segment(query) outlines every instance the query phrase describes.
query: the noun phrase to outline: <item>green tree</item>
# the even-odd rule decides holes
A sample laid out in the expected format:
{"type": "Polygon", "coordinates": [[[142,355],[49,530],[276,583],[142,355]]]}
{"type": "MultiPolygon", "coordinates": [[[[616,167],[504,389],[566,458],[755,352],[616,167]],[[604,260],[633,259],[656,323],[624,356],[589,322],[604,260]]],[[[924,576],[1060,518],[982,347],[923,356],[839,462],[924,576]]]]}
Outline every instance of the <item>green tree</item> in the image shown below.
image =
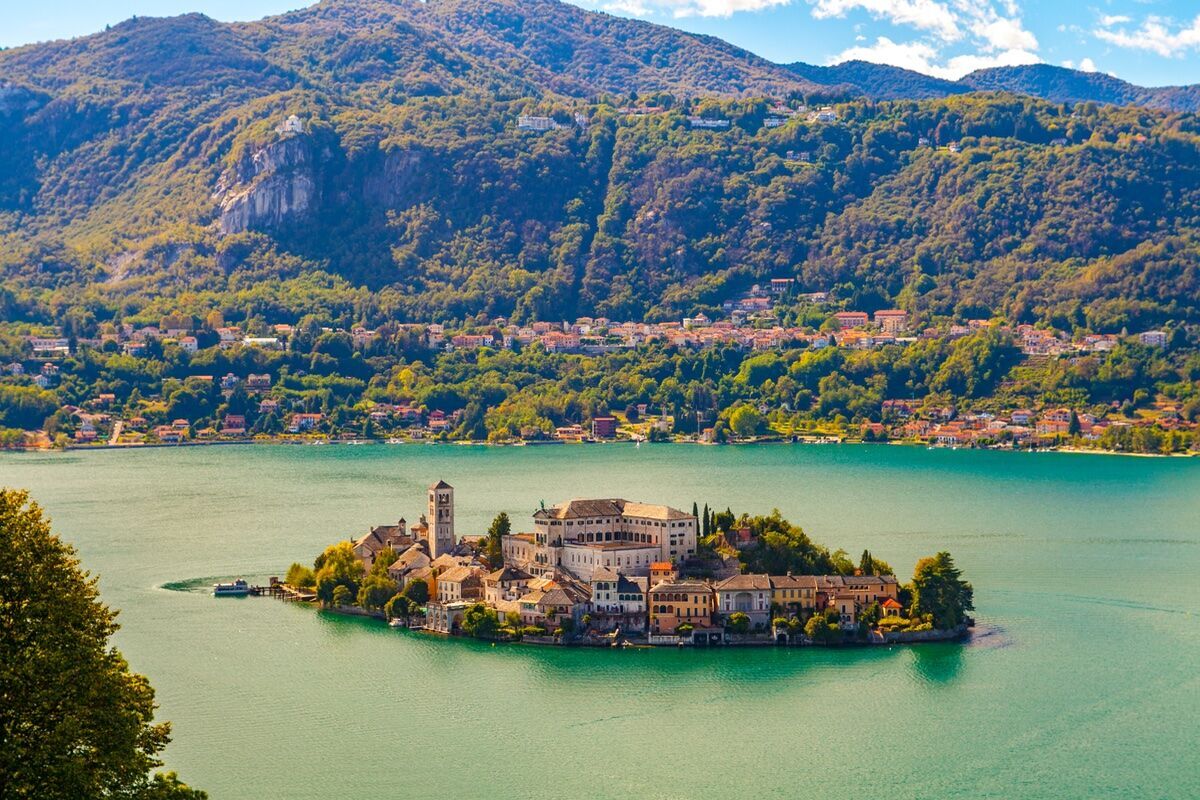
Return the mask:
{"type": "Polygon", "coordinates": [[[361,584],[357,597],[358,605],[367,610],[380,610],[396,593],[397,587],[394,581],[384,575],[372,573],[361,584]]]}
{"type": "Polygon", "coordinates": [[[814,643],[829,644],[841,640],[842,633],[838,621],[839,617],[836,609],[827,609],[823,612],[817,612],[812,615],[805,625],[805,633],[814,643]]]}
{"type": "Polygon", "coordinates": [[[334,606],[348,606],[353,602],[354,596],[346,585],[339,584],[334,587],[331,596],[331,604],[334,606]]]}
{"type": "Polygon", "coordinates": [[[133,800],[202,800],[206,795],[181,783],[174,773],[150,775],[162,763],[157,756],[169,742],[170,723],[154,723],[154,692],[145,677],[132,673],[122,655],[108,641],[118,628],[115,613],[100,601],[96,578],[83,571],[73,549],[54,535],[40,508],[21,491],[0,490],[0,798],[37,798],[71,800],[78,798],[129,798],[133,800]]]}
{"type": "Polygon", "coordinates": [[[894,574],[890,565],[886,562],[873,556],[869,550],[864,549],[859,564],[859,570],[862,575],[890,575],[894,574]]]}
{"type": "Polygon", "coordinates": [[[741,438],[749,438],[756,435],[761,429],[764,424],[764,420],[761,414],[753,407],[749,405],[741,405],[731,413],[729,424],[734,433],[741,438]]]}
{"type": "Polygon", "coordinates": [[[392,547],[387,546],[380,550],[376,555],[369,572],[370,575],[381,576],[387,576],[387,571],[390,566],[395,563],[399,556],[392,547]]]}
{"type": "Polygon", "coordinates": [[[912,616],[932,615],[934,628],[945,630],[954,628],[963,622],[968,612],[974,610],[972,584],[961,579],[961,572],[956,566],[949,552],[942,551],[934,556],[921,559],[916,565],[912,585],[912,616]]]}
{"type": "Polygon", "coordinates": [[[727,629],[731,632],[737,634],[744,634],[749,632],[751,624],[749,616],[742,612],[734,612],[729,618],[726,624],[727,629]]]}
{"type": "Polygon", "coordinates": [[[463,616],[461,626],[463,632],[472,637],[490,639],[495,637],[501,625],[496,610],[478,602],[466,609],[463,616]]]}
{"type": "Polygon", "coordinates": [[[315,583],[318,597],[325,605],[346,603],[337,603],[334,596],[338,587],[344,587],[351,601],[357,596],[360,584],[363,578],[363,564],[354,554],[352,545],[348,540],[327,547],[316,561],[315,583]]]}
{"type": "Polygon", "coordinates": [[[299,563],[293,563],[289,568],[285,577],[285,583],[291,586],[299,588],[313,588],[316,584],[316,578],[313,570],[299,563]]]}
{"type": "Polygon", "coordinates": [[[396,594],[390,598],[384,608],[385,614],[389,619],[401,618],[406,619],[411,616],[412,610],[412,603],[407,597],[402,594],[396,594]]]}
{"type": "Polygon", "coordinates": [[[491,569],[500,569],[503,565],[503,538],[511,533],[511,523],[507,513],[502,512],[495,517],[488,530],[485,546],[485,557],[491,569]]]}
{"type": "Polygon", "coordinates": [[[403,591],[404,596],[408,598],[415,606],[424,606],[429,600],[429,585],[426,581],[419,579],[415,579],[408,582],[403,591]]]}

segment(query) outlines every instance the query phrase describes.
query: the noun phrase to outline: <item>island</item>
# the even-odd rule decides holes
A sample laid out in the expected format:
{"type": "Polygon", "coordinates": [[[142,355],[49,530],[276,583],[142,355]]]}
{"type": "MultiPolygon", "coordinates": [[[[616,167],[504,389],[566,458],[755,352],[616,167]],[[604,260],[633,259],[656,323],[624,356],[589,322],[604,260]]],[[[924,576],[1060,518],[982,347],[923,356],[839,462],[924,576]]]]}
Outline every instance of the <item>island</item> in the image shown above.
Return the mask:
{"type": "Polygon", "coordinates": [[[973,590],[947,551],[919,560],[911,582],[902,584],[888,564],[865,549],[856,565],[843,550],[829,551],[775,511],[763,517],[693,506],[691,513],[668,506],[615,498],[574,499],[549,507],[543,503],[532,513],[530,532],[514,532],[508,513],[498,513],[485,535],[456,535],[454,487],[440,480],[429,487],[424,511],[412,525],[404,518],[326,548],[309,567],[295,562],[283,580],[272,579],[273,594],[319,603],[325,610],[383,618],[398,627],[452,636],[546,644],[608,646],[807,645],[896,644],[964,638],[973,624],[973,590]]]}

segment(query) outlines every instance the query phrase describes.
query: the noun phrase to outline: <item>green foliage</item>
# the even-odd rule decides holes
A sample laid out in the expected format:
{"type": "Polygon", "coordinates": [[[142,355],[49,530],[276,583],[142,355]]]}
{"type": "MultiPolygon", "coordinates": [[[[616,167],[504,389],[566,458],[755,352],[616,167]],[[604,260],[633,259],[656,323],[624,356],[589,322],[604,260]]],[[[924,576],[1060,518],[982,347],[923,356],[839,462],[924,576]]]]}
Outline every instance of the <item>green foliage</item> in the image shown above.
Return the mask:
{"type": "Polygon", "coordinates": [[[758,410],[749,405],[740,405],[730,414],[730,426],[736,435],[742,438],[749,438],[758,434],[764,426],[765,421],[758,410]]]}
{"type": "Polygon", "coordinates": [[[347,586],[342,584],[338,584],[332,589],[331,596],[330,605],[337,607],[348,606],[352,604],[355,598],[347,586]]]}
{"type": "Polygon", "coordinates": [[[832,644],[842,641],[843,634],[838,623],[839,615],[835,609],[828,609],[821,613],[814,613],[805,624],[804,631],[806,636],[815,643],[822,644],[832,644]]]}
{"type": "Polygon", "coordinates": [[[506,512],[500,512],[488,528],[484,556],[491,569],[495,570],[503,567],[503,550],[502,546],[503,538],[511,533],[511,523],[506,512]]]}
{"type": "Polygon", "coordinates": [[[859,572],[863,575],[894,575],[894,572],[888,563],[872,555],[869,550],[864,550],[859,562],[859,572]]]}
{"type": "Polygon", "coordinates": [[[749,632],[751,625],[751,621],[748,615],[742,612],[735,612],[729,616],[725,626],[731,633],[740,634],[745,634],[749,632]]]}
{"type": "Polygon", "coordinates": [[[429,584],[423,580],[415,579],[407,583],[403,591],[403,595],[410,600],[413,605],[419,607],[424,606],[429,600],[429,584]]]}
{"type": "Polygon", "coordinates": [[[316,584],[316,577],[313,570],[299,563],[293,563],[289,568],[285,577],[285,583],[291,586],[299,588],[313,588],[316,584]]]}
{"type": "Polygon", "coordinates": [[[973,589],[970,583],[962,580],[961,573],[948,552],[943,551],[931,557],[921,559],[916,565],[912,586],[912,616],[930,615],[933,627],[943,630],[953,629],[965,620],[968,612],[973,611],[973,589]]]}
{"type": "MultiPolygon", "coordinates": [[[[736,524],[748,526],[752,535],[758,542],[758,546],[742,552],[743,563],[747,572],[781,575],[790,571],[796,574],[831,574],[837,572],[832,554],[824,547],[815,543],[797,526],[782,517],[778,509],[774,509],[769,516],[744,517],[736,524]]],[[[718,513],[718,527],[727,518],[718,513]]]]}
{"type": "Polygon", "coordinates": [[[358,594],[364,571],[362,562],[354,555],[352,544],[347,540],[326,548],[316,562],[318,566],[314,575],[317,597],[326,605],[346,605],[353,602],[358,594]],[[339,588],[346,590],[341,594],[337,593],[339,588]]]}
{"type": "Polygon", "coordinates": [[[150,775],[162,763],[158,756],[169,741],[169,723],[154,723],[154,692],[146,678],[130,672],[126,660],[108,641],[117,630],[116,613],[100,602],[96,579],[83,571],[73,549],[54,536],[40,508],[22,491],[0,490],[0,699],[0,730],[4,734],[0,752],[0,794],[6,797],[48,798],[52,800],[91,797],[118,797],[145,800],[202,800],[206,795],[179,782],[174,773],[150,775]]]}
{"type": "Polygon", "coordinates": [[[396,595],[397,587],[394,581],[389,578],[384,574],[378,574],[373,572],[363,580],[357,595],[357,604],[361,607],[368,610],[380,610],[396,595]]]}
{"type": "Polygon", "coordinates": [[[402,594],[396,594],[387,601],[384,607],[385,614],[389,619],[393,619],[397,618],[406,619],[412,615],[413,609],[413,605],[409,598],[402,594]]]}
{"type": "Polygon", "coordinates": [[[478,602],[467,608],[463,615],[461,626],[462,632],[475,638],[492,639],[496,637],[500,627],[500,621],[496,610],[478,602]]]}

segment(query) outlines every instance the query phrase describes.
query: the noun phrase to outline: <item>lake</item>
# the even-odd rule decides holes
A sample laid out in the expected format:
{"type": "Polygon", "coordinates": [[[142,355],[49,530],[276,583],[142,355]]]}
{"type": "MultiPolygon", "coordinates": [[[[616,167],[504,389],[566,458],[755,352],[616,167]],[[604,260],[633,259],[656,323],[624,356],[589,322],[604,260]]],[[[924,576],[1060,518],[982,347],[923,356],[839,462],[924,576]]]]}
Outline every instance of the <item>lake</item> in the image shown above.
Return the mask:
{"type": "Polygon", "coordinates": [[[105,602],[122,610],[117,645],[157,689],[162,716],[175,726],[166,765],[215,798],[373,797],[514,798],[1196,798],[1200,785],[1200,459],[1149,459],[1075,454],[932,450],[890,446],[584,446],[505,448],[377,445],[178,448],[0,456],[0,485],[29,488],[100,581],[105,602]],[[907,580],[918,557],[948,548],[974,586],[981,634],[969,643],[871,649],[597,650],[502,646],[433,638],[263,598],[212,598],[206,587],[218,578],[281,575],[292,561],[309,562],[327,544],[423,511],[425,487],[439,478],[456,486],[458,534],[481,533],[501,509],[524,531],[536,506],[579,496],[620,496],[690,508],[693,502],[763,514],[777,507],[819,542],[857,554],[868,547],[907,580]]]}

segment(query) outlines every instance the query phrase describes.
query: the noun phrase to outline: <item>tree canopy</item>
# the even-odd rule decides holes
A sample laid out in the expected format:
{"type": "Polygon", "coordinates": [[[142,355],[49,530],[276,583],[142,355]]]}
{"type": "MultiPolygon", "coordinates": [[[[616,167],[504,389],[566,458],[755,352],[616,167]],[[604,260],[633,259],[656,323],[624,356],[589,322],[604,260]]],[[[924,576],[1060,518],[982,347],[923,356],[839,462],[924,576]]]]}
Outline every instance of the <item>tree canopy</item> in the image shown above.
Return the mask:
{"type": "Polygon", "coordinates": [[[151,773],[163,764],[158,757],[169,741],[170,723],[154,721],[154,693],[146,677],[131,672],[125,658],[108,642],[117,629],[116,613],[100,601],[96,578],[83,571],[73,549],[54,535],[40,508],[23,492],[0,488],[0,797],[75,800],[82,798],[124,798],[148,800],[203,800],[205,793],[185,786],[173,773],[151,773]]]}
{"type": "Polygon", "coordinates": [[[914,616],[932,615],[933,627],[944,630],[953,629],[965,621],[969,611],[974,610],[972,585],[964,580],[950,553],[943,551],[931,557],[921,559],[916,565],[912,585],[912,610],[914,616]]]}

